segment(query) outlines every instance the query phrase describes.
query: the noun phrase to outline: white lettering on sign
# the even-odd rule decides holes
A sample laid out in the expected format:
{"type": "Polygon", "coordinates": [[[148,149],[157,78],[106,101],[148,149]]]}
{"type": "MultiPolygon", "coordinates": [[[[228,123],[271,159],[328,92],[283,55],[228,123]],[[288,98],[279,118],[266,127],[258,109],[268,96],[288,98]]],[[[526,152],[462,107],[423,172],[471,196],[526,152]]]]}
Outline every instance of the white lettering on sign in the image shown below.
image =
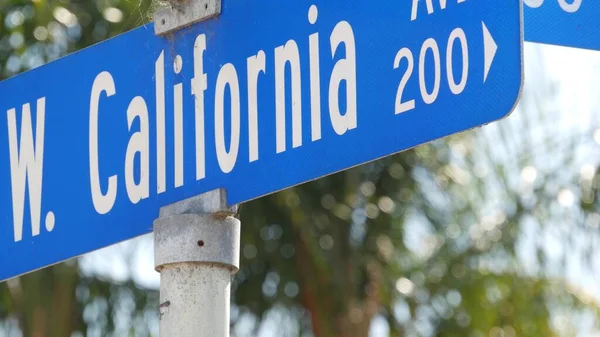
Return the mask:
{"type": "MultiPolygon", "coordinates": [[[[347,21],[341,21],[334,28],[329,37],[331,60],[335,61],[329,78],[329,87],[326,93],[321,93],[321,56],[319,48],[319,32],[308,35],[308,64],[310,72],[310,115],[303,114],[302,97],[301,57],[302,53],[296,41],[292,39],[274,49],[270,60],[263,49],[246,59],[246,69],[247,81],[241,84],[235,63],[224,64],[217,75],[215,84],[214,127],[213,132],[207,132],[205,122],[205,93],[209,86],[207,75],[204,68],[204,57],[208,47],[205,34],[199,35],[195,40],[193,58],[193,77],[189,83],[191,95],[194,99],[196,181],[206,178],[207,134],[213,134],[217,161],[221,172],[227,174],[234,170],[239,160],[243,118],[248,118],[248,163],[260,161],[259,144],[259,117],[261,105],[270,104],[275,106],[275,141],[272,148],[275,153],[288,152],[287,143],[291,140],[292,148],[297,148],[305,145],[302,127],[303,118],[310,118],[311,134],[310,139],[314,142],[322,139],[321,95],[327,94],[331,129],[340,136],[357,127],[357,98],[356,43],[352,26],[347,21]],[[272,75],[275,81],[275,102],[259,102],[258,95],[261,84],[261,77],[272,75]],[[247,112],[241,110],[242,94],[247,94],[247,112]],[[340,102],[340,88],[344,88],[344,102],[340,102]],[[286,132],[291,123],[291,137],[286,132]]],[[[184,166],[184,127],[187,118],[184,106],[186,83],[175,81],[172,92],[173,102],[171,113],[173,117],[173,151],[166,152],[166,125],[167,116],[165,78],[165,52],[161,51],[155,63],[156,125],[156,170],[157,195],[167,191],[167,173],[173,172],[174,189],[185,185],[184,166]],[[166,165],[168,153],[173,156],[172,172],[166,165]]],[[[127,112],[127,129],[130,133],[124,160],[124,176],[127,195],[130,202],[135,204],[150,197],[150,131],[148,107],[144,98],[138,95],[131,100],[127,112]]],[[[97,76],[92,87],[90,102],[90,177],[92,200],[98,214],[108,214],[115,205],[119,175],[115,174],[105,180],[101,179],[100,170],[102,166],[98,150],[100,102],[103,95],[107,98],[117,94],[114,80],[110,72],[102,72],[97,76]]],[[[182,56],[176,54],[173,58],[173,71],[176,76],[182,72],[184,64],[182,56]]],[[[318,9],[313,4],[308,11],[308,24],[316,25],[318,18],[318,9]]]]}
{"type": "MultiPolygon", "coordinates": [[[[184,135],[183,120],[183,83],[174,84],[173,92],[174,100],[174,121],[175,169],[175,187],[181,187],[184,183],[184,143],[183,139],[184,135]]],[[[182,69],[182,62],[181,56],[175,56],[174,67],[175,74],[179,74],[182,69]]]]}
{"type": "Polygon", "coordinates": [[[102,72],[96,78],[93,84],[91,93],[90,104],[89,135],[89,155],[91,191],[93,204],[96,210],[100,214],[107,214],[113,208],[117,195],[117,175],[111,176],[108,181],[106,193],[102,193],[102,187],[100,179],[99,166],[98,141],[98,124],[100,96],[104,92],[108,98],[116,94],[115,84],[112,75],[108,72],[102,72]]]}
{"type": "MultiPolygon", "coordinates": [[[[165,122],[165,85],[164,62],[164,52],[162,52],[155,63],[155,83],[156,105],[156,165],[157,193],[160,194],[166,192],[166,165],[165,122]]],[[[192,88],[196,88],[193,85],[192,88]]]]}
{"type": "MultiPolygon", "coordinates": [[[[321,123],[321,95],[320,88],[321,84],[320,73],[320,61],[319,54],[320,56],[319,41],[319,32],[311,34],[309,37],[310,83],[311,109],[311,137],[312,141],[320,140],[322,136],[321,123]]],[[[316,24],[318,17],[318,8],[314,5],[310,7],[308,15],[309,23],[312,25],[316,24]]]]}
{"type": "MultiPolygon", "coordinates": [[[[464,30],[460,28],[456,28],[451,33],[446,45],[446,70],[448,86],[451,92],[455,95],[461,94],[464,90],[468,81],[469,71],[469,62],[468,43],[464,30]],[[460,44],[462,57],[462,72],[460,76],[460,81],[456,83],[457,76],[454,73],[452,51],[455,43],[460,44]]],[[[418,65],[419,75],[419,87],[422,99],[424,103],[429,105],[434,103],[438,97],[441,85],[442,72],[441,69],[440,50],[437,41],[432,38],[428,38],[422,45],[419,55],[418,65]],[[433,85],[426,84],[426,69],[433,69],[433,85]]],[[[412,51],[406,47],[399,50],[394,61],[394,69],[399,69],[403,60],[407,60],[407,67],[400,81],[397,92],[395,103],[395,113],[398,114],[415,109],[416,106],[415,99],[404,101],[403,98],[405,89],[412,76],[414,69],[414,59],[412,51]]]]}
{"type": "Polygon", "coordinates": [[[302,145],[302,112],[300,54],[297,44],[294,40],[289,40],[286,44],[275,49],[275,70],[276,104],[276,126],[277,154],[286,151],[286,95],[285,97],[286,88],[285,73],[286,65],[289,64],[291,81],[292,103],[292,131],[293,147],[296,148],[302,145]]]}
{"type": "Polygon", "coordinates": [[[249,162],[254,162],[259,159],[258,124],[258,86],[259,74],[266,74],[266,56],[265,52],[261,50],[254,56],[249,57],[247,60],[248,94],[248,100],[249,144],[249,162]]]}
{"type": "Polygon", "coordinates": [[[217,79],[215,97],[215,134],[216,150],[218,162],[221,169],[224,173],[230,173],[233,169],[237,160],[240,140],[240,93],[238,76],[235,67],[230,63],[223,66],[220,71],[217,79]],[[227,150],[225,135],[225,113],[224,109],[225,89],[228,86],[230,91],[231,120],[230,143],[229,150],[227,150]]]}
{"type": "Polygon", "coordinates": [[[453,94],[457,95],[463,92],[467,83],[469,66],[469,62],[468,45],[465,33],[463,29],[456,29],[451,32],[446,52],[446,69],[448,77],[448,82],[450,89],[453,94]],[[453,56],[453,52],[454,44],[457,40],[461,47],[462,65],[462,71],[460,81],[456,84],[453,68],[454,61],[453,56]]]}
{"type": "MultiPolygon", "coordinates": [[[[19,242],[23,237],[23,227],[26,185],[28,186],[32,236],[40,235],[40,223],[42,199],[42,184],[44,152],[45,120],[45,97],[41,97],[37,102],[35,129],[35,139],[33,129],[30,102],[22,105],[20,136],[20,140],[18,140],[16,109],[10,109],[7,113],[10,161],[13,215],[14,241],[19,242]]],[[[55,218],[53,213],[49,212],[46,217],[46,230],[53,231],[55,218]]]]}
{"type": "MultiPolygon", "coordinates": [[[[419,4],[425,2],[425,6],[427,11],[427,14],[430,15],[434,13],[434,0],[413,0],[412,6],[411,17],[411,21],[413,21],[417,20],[418,15],[419,11],[419,4]]],[[[439,8],[442,10],[446,9],[447,4],[447,0],[439,0],[439,8]]],[[[462,3],[466,1],[467,0],[455,0],[457,4],[458,3],[462,3]]]]}
{"type": "MultiPolygon", "coordinates": [[[[206,35],[201,35],[196,38],[194,46],[194,78],[191,80],[192,94],[195,98],[195,142],[196,164],[196,179],[199,180],[205,178],[205,128],[204,119],[205,113],[204,102],[205,98],[204,94],[208,87],[207,80],[207,75],[204,73],[203,56],[206,49],[206,35]]],[[[164,70],[162,68],[163,75],[162,81],[164,82],[164,70]]],[[[164,136],[161,141],[164,147],[164,136]]],[[[162,121],[164,127],[164,118],[162,121]]],[[[164,94],[162,94],[163,99],[164,101],[164,94]]],[[[157,95],[159,90],[157,87],[157,95]]]]}
{"type": "Polygon", "coordinates": [[[137,204],[141,200],[149,197],[149,130],[148,109],[146,103],[142,97],[136,96],[131,102],[127,110],[128,126],[130,132],[136,118],[139,122],[139,131],[133,133],[130,137],[126,152],[125,167],[125,176],[126,188],[129,199],[133,204],[137,204]],[[139,156],[139,182],[135,181],[134,165],[136,156],[139,156]]]}
{"type": "Polygon", "coordinates": [[[354,34],[352,28],[348,22],[342,21],[336,25],[330,38],[332,57],[335,57],[336,52],[343,43],[346,57],[338,60],[333,69],[331,76],[329,90],[329,109],[331,122],[335,132],[339,135],[343,135],[349,130],[357,128],[357,102],[356,98],[357,94],[356,71],[356,51],[354,34]],[[339,89],[342,82],[346,82],[346,112],[342,114],[339,107],[339,89]]]}
{"type": "MultiPolygon", "coordinates": [[[[583,0],[557,0],[559,5],[562,10],[568,13],[573,13],[577,12],[580,8],[583,0]]],[[[544,3],[545,0],[524,0],[525,5],[526,5],[531,8],[537,8],[541,7],[544,3]]]]}

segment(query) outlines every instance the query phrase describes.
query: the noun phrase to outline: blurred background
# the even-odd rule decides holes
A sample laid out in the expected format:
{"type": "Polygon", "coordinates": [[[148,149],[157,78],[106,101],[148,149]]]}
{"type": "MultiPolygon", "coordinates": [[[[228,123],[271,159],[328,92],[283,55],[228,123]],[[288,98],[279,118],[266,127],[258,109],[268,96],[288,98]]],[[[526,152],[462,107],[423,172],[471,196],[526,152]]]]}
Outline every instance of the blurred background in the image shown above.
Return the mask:
{"type": "MultiPolygon", "coordinates": [[[[600,115],[600,52],[525,44],[526,85],[519,108],[506,120],[409,150],[398,155],[245,204],[242,208],[242,268],[233,282],[232,336],[348,337],[418,336],[505,337],[528,336],[600,336],[600,261],[596,247],[600,247],[600,175],[600,115]]],[[[158,336],[158,276],[153,267],[153,240],[149,235],[0,284],[0,337],[158,336]]],[[[149,0],[0,0],[0,79],[5,79],[150,21],[153,5],[149,0]]]]}

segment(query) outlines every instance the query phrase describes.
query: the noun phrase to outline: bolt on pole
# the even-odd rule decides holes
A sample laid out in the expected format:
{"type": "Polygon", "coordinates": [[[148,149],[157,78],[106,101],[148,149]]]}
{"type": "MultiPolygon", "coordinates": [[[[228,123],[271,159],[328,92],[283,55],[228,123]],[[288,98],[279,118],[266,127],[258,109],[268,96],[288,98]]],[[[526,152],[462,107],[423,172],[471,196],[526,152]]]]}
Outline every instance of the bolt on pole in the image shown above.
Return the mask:
{"type": "Polygon", "coordinates": [[[159,218],[154,222],[155,248],[155,266],[160,275],[160,337],[230,337],[230,310],[231,284],[233,276],[239,269],[241,221],[234,217],[237,212],[237,207],[228,207],[224,190],[215,190],[161,209],[159,218]]]}

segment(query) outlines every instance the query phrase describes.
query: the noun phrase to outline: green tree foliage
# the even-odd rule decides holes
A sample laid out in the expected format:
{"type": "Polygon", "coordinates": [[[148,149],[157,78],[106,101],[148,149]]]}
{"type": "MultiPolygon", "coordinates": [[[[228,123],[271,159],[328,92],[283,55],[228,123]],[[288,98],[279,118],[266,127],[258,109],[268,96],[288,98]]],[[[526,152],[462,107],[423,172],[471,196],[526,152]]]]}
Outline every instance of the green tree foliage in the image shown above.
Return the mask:
{"type": "MultiPolygon", "coordinates": [[[[576,336],[578,319],[597,314],[597,304],[565,277],[569,256],[580,257],[591,270],[598,227],[600,223],[596,166],[581,166],[573,150],[591,144],[594,122],[589,130],[560,130],[558,134],[549,128],[555,115],[545,102],[556,95],[556,87],[537,87],[535,91],[526,91],[522,108],[506,122],[425,145],[398,155],[250,202],[242,206],[242,268],[234,281],[234,334],[248,336],[248,318],[257,332],[263,323],[286,316],[291,324],[277,324],[278,335],[367,336],[374,320],[385,321],[392,336],[576,336]],[[549,236],[559,237],[559,260],[543,246],[549,236]]],[[[81,272],[75,262],[61,264],[0,284],[0,335],[11,336],[11,331],[21,331],[25,337],[116,336],[149,336],[157,325],[157,289],[143,289],[132,281],[120,283],[81,272]]],[[[149,20],[151,9],[149,1],[106,0],[6,1],[0,3],[0,78],[9,77],[128,30],[149,20]]]]}
{"type": "Polygon", "coordinates": [[[45,0],[3,0],[0,7],[0,77],[8,77],[23,71],[31,69],[70,53],[84,48],[147,22],[150,5],[150,1],[110,0],[75,1],[45,0]]]}

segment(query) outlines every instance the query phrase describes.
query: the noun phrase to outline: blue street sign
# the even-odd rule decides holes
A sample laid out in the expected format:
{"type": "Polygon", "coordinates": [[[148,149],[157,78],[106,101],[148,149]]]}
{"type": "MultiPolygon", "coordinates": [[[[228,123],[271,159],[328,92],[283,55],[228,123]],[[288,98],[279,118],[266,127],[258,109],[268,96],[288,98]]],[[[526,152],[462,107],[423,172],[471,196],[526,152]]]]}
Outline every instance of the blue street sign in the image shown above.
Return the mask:
{"type": "Polygon", "coordinates": [[[525,36],[526,41],[581,48],[600,50],[600,2],[595,0],[524,0],[525,36]]]}
{"type": "Polygon", "coordinates": [[[226,188],[230,205],[240,203],[503,118],[515,108],[522,85],[522,9],[520,0],[333,1],[226,0],[220,16],[165,37],[157,37],[151,24],[0,83],[0,270],[0,279],[6,279],[150,232],[160,207],[218,188],[226,188]]]}

